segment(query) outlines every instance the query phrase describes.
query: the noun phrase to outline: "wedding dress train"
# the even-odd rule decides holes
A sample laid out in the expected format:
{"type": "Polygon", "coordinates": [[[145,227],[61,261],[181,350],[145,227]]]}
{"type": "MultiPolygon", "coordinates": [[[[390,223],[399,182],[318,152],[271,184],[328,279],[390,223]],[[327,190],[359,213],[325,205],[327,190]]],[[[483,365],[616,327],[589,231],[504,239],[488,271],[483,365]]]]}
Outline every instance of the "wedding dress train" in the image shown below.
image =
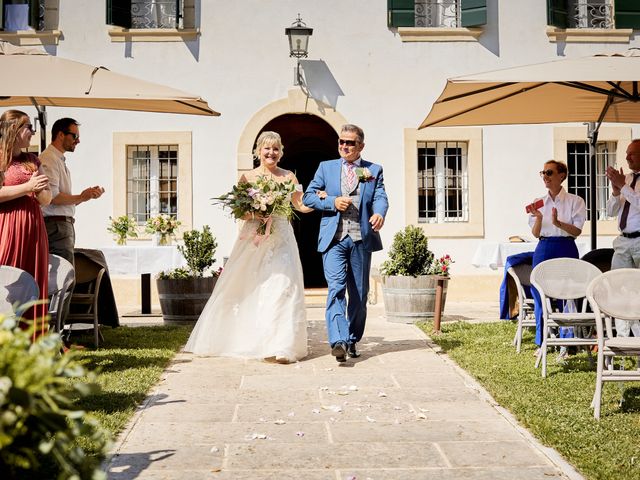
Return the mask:
{"type": "Polygon", "coordinates": [[[221,275],[185,347],[185,351],[218,356],[246,358],[264,358],[275,357],[295,361],[307,356],[307,336],[304,298],[303,275],[296,241],[289,221],[285,218],[274,217],[272,227],[273,232],[259,243],[254,240],[258,221],[246,221],[221,275]]]}

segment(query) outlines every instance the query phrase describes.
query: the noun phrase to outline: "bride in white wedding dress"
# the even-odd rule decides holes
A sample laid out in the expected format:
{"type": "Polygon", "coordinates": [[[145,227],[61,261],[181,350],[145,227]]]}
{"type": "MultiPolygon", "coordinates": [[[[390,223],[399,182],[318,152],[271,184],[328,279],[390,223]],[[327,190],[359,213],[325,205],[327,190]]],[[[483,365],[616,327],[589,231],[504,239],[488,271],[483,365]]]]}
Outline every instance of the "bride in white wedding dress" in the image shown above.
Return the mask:
{"type": "MultiPolygon", "coordinates": [[[[307,336],[304,297],[303,275],[297,245],[292,228],[287,218],[273,217],[272,232],[266,239],[256,245],[253,240],[260,220],[252,220],[250,214],[245,221],[228,260],[211,296],[199,318],[184,349],[188,352],[219,356],[273,360],[282,363],[294,362],[307,356],[307,336]]],[[[293,173],[277,166],[283,152],[280,135],[274,132],[263,132],[258,138],[255,153],[260,159],[260,167],[242,175],[240,181],[254,182],[258,176],[270,176],[278,182],[292,181],[298,186],[298,181],[293,173]]],[[[292,195],[291,202],[295,209],[303,213],[314,211],[302,204],[302,191],[296,190],[292,195]]]]}

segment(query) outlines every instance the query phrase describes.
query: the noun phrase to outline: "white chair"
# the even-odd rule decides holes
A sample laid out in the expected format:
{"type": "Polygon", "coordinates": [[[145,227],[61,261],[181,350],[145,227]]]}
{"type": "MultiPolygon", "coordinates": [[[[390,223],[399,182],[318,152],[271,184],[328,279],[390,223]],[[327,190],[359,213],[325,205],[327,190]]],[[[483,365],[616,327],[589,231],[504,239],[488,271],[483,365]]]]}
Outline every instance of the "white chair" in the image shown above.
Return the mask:
{"type": "Polygon", "coordinates": [[[71,295],[71,290],[74,280],[74,269],[72,264],[67,260],[57,255],[49,254],[49,260],[48,285],[49,307],[50,322],[55,332],[60,332],[63,326],[61,323],[61,317],[65,300],[71,295]]]}
{"type": "Polygon", "coordinates": [[[516,347],[517,353],[521,352],[522,332],[524,327],[535,327],[536,323],[534,313],[534,301],[532,297],[526,295],[525,286],[531,287],[530,277],[532,269],[532,264],[524,263],[511,267],[507,270],[507,274],[512,278],[517,290],[519,308],[517,328],[513,343],[516,347]]]}
{"type": "Polygon", "coordinates": [[[582,260],[567,258],[558,258],[545,261],[539,264],[531,271],[531,284],[540,294],[543,312],[542,343],[536,366],[542,361],[542,376],[546,378],[547,362],[547,351],[550,346],[591,346],[596,344],[596,338],[583,338],[579,337],[581,327],[595,327],[595,313],[586,311],[587,304],[586,297],[587,287],[592,280],[601,274],[600,270],[593,265],[582,260]],[[551,299],[566,301],[583,299],[580,312],[553,312],[551,299]],[[550,330],[554,327],[568,327],[573,326],[576,337],[570,338],[551,337],[550,330]]]}
{"type": "Polygon", "coordinates": [[[28,303],[39,299],[39,288],[32,275],[25,271],[11,266],[0,265],[0,314],[6,316],[21,317],[30,306],[28,303]]]}
{"type": "Polygon", "coordinates": [[[587,298],[598,319],[596,323],[598,349],[596,387],[593,401],[594,413],[594,419],[600,417],[603,382],[640,381],[640,369],[632,370],[615,370],[613,361],[616,356],[635,356],[640,363],[640,337],[613,337],[612,319],[633,320],[640,320],[640,269],[618,269],[604,273],[591,282],[587,290],[587,298]]]}

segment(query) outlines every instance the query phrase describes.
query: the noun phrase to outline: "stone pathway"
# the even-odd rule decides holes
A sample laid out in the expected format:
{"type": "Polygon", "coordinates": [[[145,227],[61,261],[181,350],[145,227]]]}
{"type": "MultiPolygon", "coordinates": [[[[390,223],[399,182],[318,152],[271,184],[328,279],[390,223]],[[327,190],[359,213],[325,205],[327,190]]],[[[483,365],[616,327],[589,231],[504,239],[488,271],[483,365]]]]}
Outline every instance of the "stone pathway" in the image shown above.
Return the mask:
{"type": "Polygon", "coordinates": [[[371,307],[361,357],[338,367],[325,342],[323,308],[308,308],[310,355],[305,361],[289,365],[179,354],[119,439],[108,467],[109,480],[149,479],[344,480],[400,480],[449,479],[489,480],[578,479],[582,478],[552,450],[542,447],[502,409],[468,376],[436,348],[416,326],[385,322],[381,304],[371,307]]]}

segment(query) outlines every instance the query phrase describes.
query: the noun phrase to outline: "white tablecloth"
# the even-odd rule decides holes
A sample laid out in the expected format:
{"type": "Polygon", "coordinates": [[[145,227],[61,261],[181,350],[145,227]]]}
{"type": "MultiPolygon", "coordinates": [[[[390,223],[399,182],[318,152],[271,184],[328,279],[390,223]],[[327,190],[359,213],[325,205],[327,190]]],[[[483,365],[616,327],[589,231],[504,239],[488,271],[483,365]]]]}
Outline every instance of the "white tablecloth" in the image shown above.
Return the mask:
{"type": "Polygon", "coordinates": [[[167,246],[126,246],[112,246],[100,248],[104,255],[109,268],[110,275],[137,275],[145,273],[155,274],[165,270],[186,266],[186,261],[175,245],[167,246]]]}
{"type": "MultiPolygon", "coordinates": [[[[499,242],[483,241],[478,246],[471,263],[476,267],[487,267],[496,270],[504,266],[505,261],[508,256],[529,251],[533,252],[536,248],[537,242],[499,242]]],[[[591,249],[588,240],[578,240],[576,244],[578,248],[581,257],[591,249]]]]}

